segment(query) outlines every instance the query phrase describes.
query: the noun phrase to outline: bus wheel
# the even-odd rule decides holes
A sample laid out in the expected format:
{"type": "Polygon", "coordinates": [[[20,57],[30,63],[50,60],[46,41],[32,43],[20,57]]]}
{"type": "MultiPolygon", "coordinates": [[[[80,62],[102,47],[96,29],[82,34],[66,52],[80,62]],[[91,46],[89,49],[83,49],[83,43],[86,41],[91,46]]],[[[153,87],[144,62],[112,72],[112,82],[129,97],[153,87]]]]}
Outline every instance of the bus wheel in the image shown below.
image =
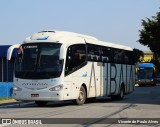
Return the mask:
{"type": "Polygon", "coordinates": [[[121,100],[124,98],[124,91],[125,91],[123,86],[121,86],[119,96],[118,94],[118,99],[121,100]]]}
{"type": "Polygon", "coordinates": [[[122,100],[124,97],[124,93],[125,89],[124,91],[124,86],[121,86],[120,91],[121,92],[117,95],[112,95],[111,98],[113,100],[122,100]]]}
{"type": "Polygon", "coordinates": [[[79,105],[83,105],[85,103],[86,99],[86,91],[84,87],[82,85],[79,92],[79,95],[77,99],[73,101],[75,104],[79,105]]]}
{"type": "Polygon", "coordinates": [[[43,107],[47,105],[46,104],[49,102],[43,101],[35,101],[35,102],[39,107],[43,107]]]}

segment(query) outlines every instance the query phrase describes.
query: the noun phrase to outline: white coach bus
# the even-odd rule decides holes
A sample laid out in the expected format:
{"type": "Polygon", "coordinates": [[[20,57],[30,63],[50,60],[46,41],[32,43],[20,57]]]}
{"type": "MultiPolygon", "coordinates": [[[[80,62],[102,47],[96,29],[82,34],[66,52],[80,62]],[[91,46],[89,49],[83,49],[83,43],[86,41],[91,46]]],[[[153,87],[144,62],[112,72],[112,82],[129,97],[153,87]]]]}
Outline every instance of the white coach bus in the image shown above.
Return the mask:
{"type": "Polygon", "coordinates": [[[26,101],[33,100],[37,105],[42,106],[46,105],[50,101],[73,100],[73,102],[79,105],[83,104],[88,100],[93,101],[97,97],[108,96],[114,99],[123,99],[124,95],[130,93],[134,90],[135,82],[135,67],[133,57],[133,49],[129,47],[121,45],[105,42],[100,41],[93,37],[70,32],[56,31],[42,31],[32,35],[24,40],[23,44],[19,44],[11,46],[8,50],[7,59],[10,60],[12,54],[13,48],[18,48],[17,57],[16,56],[14,75],[14,80],[13,95],[14,99],[19,100],[26,101]]]}

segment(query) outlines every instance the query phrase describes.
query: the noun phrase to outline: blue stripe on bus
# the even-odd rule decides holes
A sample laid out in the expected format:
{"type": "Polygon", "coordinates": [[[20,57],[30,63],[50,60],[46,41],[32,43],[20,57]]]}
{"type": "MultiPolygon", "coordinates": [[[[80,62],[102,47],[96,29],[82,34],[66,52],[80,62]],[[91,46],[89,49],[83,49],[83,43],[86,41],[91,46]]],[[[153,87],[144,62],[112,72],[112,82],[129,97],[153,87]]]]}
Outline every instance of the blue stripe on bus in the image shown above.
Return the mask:
{"type": "Polygon", "coordinates": [[[154,67],[155,65],[151,63],[142,63],[138,64],[138,67],[142,68],[143,67],[154,67]]]}
{"type": "Polygon", "coordinates": [[[37,38],[37,40],[47,40],[49,36],[48,36],[41,38],[37,38]]]}

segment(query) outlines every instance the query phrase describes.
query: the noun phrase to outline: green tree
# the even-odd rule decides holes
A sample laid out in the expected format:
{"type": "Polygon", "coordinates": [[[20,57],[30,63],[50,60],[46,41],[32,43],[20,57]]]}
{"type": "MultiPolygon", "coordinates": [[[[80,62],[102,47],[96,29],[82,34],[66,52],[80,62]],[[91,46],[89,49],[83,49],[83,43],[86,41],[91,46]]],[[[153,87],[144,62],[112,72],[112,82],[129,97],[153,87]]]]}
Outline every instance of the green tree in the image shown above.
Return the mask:
{"type": "Polygon", "coordinates": [[[143,51],[142,51],[138,49],[133,48],[135,49],[133,49],[134,59],[135,64],[137,62],[141,62],[140,58],[143,58],[144,56],[144,55],[143,51]]]}
{"type": "Polygon", "coordinates": [[[148,46],[153,53],[154,53],[154,57],[157,61],[158,57],[159,54],[157,53],[160,53],[160,12],[158,12],[157,11],[156,16],[152,16],[152,18],[151,19],[147,18],[145,19],[147,20],[142,20],[142,28],[143,29],[139,30],[140,34],[140,39],[137,41],[141,42],[139,43],[145,46],[148,46]]]}

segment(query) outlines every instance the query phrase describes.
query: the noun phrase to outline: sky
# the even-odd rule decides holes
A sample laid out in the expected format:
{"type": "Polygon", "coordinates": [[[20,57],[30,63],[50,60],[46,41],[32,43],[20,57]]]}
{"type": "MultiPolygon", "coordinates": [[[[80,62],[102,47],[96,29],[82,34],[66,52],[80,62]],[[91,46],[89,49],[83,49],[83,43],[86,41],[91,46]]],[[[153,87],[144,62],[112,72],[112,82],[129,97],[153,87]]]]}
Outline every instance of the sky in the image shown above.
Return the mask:
{"type": "Polygon", "coordinates": [[[77,33],[89,35],[95,37],[100,40],[103,41],[115,43],[128,46],[139,49],[144,51],[149,50],[149,48],[140,44],[137,40],[139,39],[139,32],[142,28],[141,23],[143,19],[150,18],[156,15],[156,12],[160,11],[160,0],[0,0],[0,45],[8,45],[21,44],[26,37],[30,36],[34,33],[45,30],[54,30],[75,32],[77,33]]]}

